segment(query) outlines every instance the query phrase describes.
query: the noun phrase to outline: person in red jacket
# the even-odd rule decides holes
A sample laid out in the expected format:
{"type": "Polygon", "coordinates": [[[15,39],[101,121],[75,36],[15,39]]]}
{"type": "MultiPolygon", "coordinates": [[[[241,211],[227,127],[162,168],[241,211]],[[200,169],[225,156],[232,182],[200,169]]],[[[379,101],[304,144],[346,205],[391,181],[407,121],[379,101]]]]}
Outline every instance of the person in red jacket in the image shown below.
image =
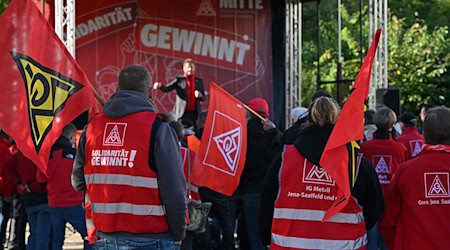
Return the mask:
{"type": "MultiPolygon", "coordinates": [[[[78,192],[74,190],[71,184],[71,176],[76,150],[72,146],[75,141],[76,128],[74,124],[70,123],[63,128],[62,135],[56,141],[53,146],[50,154],[50,158],[48,162],[46,175],[38,169],[36,178],[39,183],[46,183],[48,194],[48,200],[50,216],[53,229],[52,250],[61,250],[64,243],[65,229],[67,221],[80,233],[83,238],[87,236],[87,232],[85,218],[85,213],[82,204],[84,199],[83,192],[78,192]]],[[[91,249],[87,241],[84,241],[84,249],[87,250],[91,249]]]]}
{"type": "Polygon", "coordinates": [[[263,183],[261,200],[258,215],[261,238],[264,245],[271,243],[270,249],[364,249],[367,243],[366,230],[372,227],[380,218],[384,208],[384,203],[379,182],[373,167],[367,159],[362,157],[355,183],[351,190],[352,198],[342,210],[325,222],[321,222],[324,214],[333,203],[337,196],[338,186],[330,176],[319,164],[321,156],[339,114],[340,109],[338,105],[333,99],[326,97],[320,97],[312,103],[309,109],[309,118],[310,124],[300,132],[293,145],[288,145],[269,170],[263,183]]]}
{"type": "Polygon", "coordinates": [[[449,249],[450,243],[450,184],[450,109],[446,107],[436,107],[429,110],[425,119],[423,127],[425,142],[422,152],[412,159],[402,164],[399,168],[386,195],[387,208],[380,224],[380,230],[390,249],[449,249]]]}
{"type": "Polygon", "coordinates": [[[25,157],[23,153],[19,150],[16,154],[9,158],[5,166],[5,176],[8,178],[6,191],[8,196],[12,195],[12,192],[16,189],[20,196],[20,200],[25,210],[29,224],[30,232],[27,243],[27,249],[32,250],[48,249],[50,241],[50,233],[51,227],[46,185],[38,183],[36,178],[37,166],[29,159],[25,157]]]}
{"type": "Polygon", "coordinates": [[[422,135],[418,131],[416,126],[417,122],[417,119],[415,115],[409,112],[404,112],[400,117],[400,126],[402,130],[402,136],[397,137],[397,141],[403,143],[408,150],[407,159],[410,159],[416,156],[422,150],[422,146],[424,143],[424,139],[422,135]]]}
{"type": "Polygon", "coordinates": [[[392,134],[393,125],[396,123],[396,115],[390,108],[384,107],[377,110],[373,118],[373,121],[377,128],[371,141],[363,142],[361,145],[361,153],[372,162],[378,175],[378,177],[384,193],[399,165],[406,160],[407,150],[405,146],[401,143],[396,141],[392,134]]]}
{"type": "Polygon", "coordinates": [[[12,140],[3,130],[0,130],[0,187],[1,211],[2,217],[0,220],[1,227],[0,228],[0,243],[4,243],[6,234],[6,230],[9,218],[10,218],[11,202],[7,202],[5,198],[4,185],[5,174],[3,169],[6,162],[12,154],[11,153],[10,148],[12,140]]]}
{"type": "MultiPolygon", "coordinates": [[[[386,193],[386,190],[399,165],[406,160],[407,150],[405,146],[401,143],[396,141],[392,134],[393,127],[397,120],[394,111],[386,107],[382,107],[376,111],[373,117],[373,122],[377,128],[373,135],[373,139],[362,143],[360,152],[371,161],[375,168],[384,194],[386,193]]],[[[387,249],[385,244],[378,230],[378,224],[368,231],[368,250],[375,249],[387,249]]]]}

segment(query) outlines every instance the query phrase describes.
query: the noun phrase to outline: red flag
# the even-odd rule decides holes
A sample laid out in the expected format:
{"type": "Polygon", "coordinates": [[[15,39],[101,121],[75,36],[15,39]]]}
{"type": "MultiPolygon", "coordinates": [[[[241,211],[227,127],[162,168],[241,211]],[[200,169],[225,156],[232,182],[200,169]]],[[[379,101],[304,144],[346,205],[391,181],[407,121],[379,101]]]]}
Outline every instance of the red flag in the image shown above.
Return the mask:
{"type": "MultiPolygon", "coordinates": [[[[345,104],[327,143],[321,158],[320,164],[333,179],[335,180],[339,187],[338,197],[333,206],[328,209],[322,221],[324,221],[331,217],[346,206],[348,200],[351,196],[349,178],[349,153],[347,148],[347,144],[358,140],[363,139],[364,131],[364,103],[368,96],[372,66],[374,59],[381,32],[381,29],[377,29],[373,41],[353,86],[352,92],[345,104]]],[[[352,156],[351,165],[356,165],[356,157],[352,156]]],[[[353,142],[351,146],[353,149],[356,145],[353,142]]],[[[351,154],[354,154],[354,150],[352,150],[351,154]]]]}
{"type": "Polygon", "coordinates": [[[197,158],[192,174],[192,182],[200,186],[206,187],[228,196],[232,195],[239,183],[245,161],[247,142],[247,130],[244,104],[211,81],[210,88],[210,93],[211,91],[208,113],[197,158]]]}
{"type": "Polygon", "coordinates": [[[63,127],[94,104],[93,94],[86,75],[67,50],[48,23],[31,0],[13,0],[0,18],[0,36],[2,40],[0,47],[0,74],[3,79],[0,84],[3,94],[0,93],[0,126],[16,141],[17,147],[45,173],[50,150],[53,144],[60,135],[63,127]]]}

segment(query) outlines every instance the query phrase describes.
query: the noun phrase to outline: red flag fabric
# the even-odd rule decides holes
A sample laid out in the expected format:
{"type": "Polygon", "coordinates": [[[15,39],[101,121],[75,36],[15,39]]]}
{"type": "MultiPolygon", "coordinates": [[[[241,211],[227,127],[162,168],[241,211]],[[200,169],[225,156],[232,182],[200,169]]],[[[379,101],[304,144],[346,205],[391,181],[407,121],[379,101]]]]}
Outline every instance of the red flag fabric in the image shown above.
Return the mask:
{"type": "Polygon", "coordinates": [[[232,195],[239,183],[244,166],[247,146],[247,129],[244,104],[211,81],[210,88],[210,99],[207,117],[198,154],[192,174],[192,182],[200,186],[206,187],[228,196],[232,195]]]}
{"type": "MultiPolygon", "coordinates": [[[[364,131],[364,103],[368,96],[372,66],[374,59],[381,32],[381,29],[377,29],[373,41],[354,83],[352,92],[344,105],[334,128],[326,145],[320,161],[320,164],[325,170],[335,181],[339,188],[338,196],[333,206],[329,208],[324,216],[323,221],[331,217],[347,205],[348,200],[351,196],[350,190],[349,173],[349,153],[347,148],[347,144],[358,140],[363,139],[364,131]]],[[[354,147],[355,143],[351,145],[354,147]]]]}
{"type": "Polygon", "coordinates": [[[0,73],[2,77],[0,99],[0,127],[14,139],[19,149],[45,173],[50,150],[53,144],[60,135],[63,127],[94,104],[93,94],[86,76],[45,19],[31,0],[13,0],[0,18],[0,36],[3,40],[0,44],[0,73]]]}

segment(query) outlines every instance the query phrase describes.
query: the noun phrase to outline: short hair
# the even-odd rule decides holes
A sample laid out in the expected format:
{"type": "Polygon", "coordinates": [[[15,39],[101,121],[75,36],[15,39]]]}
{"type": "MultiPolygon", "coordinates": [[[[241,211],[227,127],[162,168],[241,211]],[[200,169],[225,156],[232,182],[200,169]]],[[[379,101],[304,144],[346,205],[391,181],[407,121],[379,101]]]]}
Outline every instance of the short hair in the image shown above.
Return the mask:
{"type": "Polygon", "coordinates": [[[188,58],[183,61],[183,66],[188,63],[190,64],[194,64],[195,65],[194,61],[190,58],[188,58]]]}
{"type": "Polygon", "coordinates": [[[443,106],[439,106],[429,109],[425,118],[423,126],[423,130],[424,138],[427,144],[435,145],[440,144],[450,145],[450,109],[443,106]]]}
{"type": "Polygon", "coordinates": [[[341,109],[337,102],[332,98],[322,96],[312,102],[309,108],[309,117],[311,122],[317,124],[321,126],[328,124],[335,124],[338,118],[341,109]]]}
{"type": "Polygon", "coordinates": [[[130,90],[137,91],[143,93],[147,96],[150,86],[151,82],[151,78],[149,73],[145,67],[138,65],[130,65],[125,68],[120,72],[118,82],[119,80],[119,90],[130,90]]]}
{"type": "Polygon", "coordinates": [[[373,122],[377,127],[378,129],[383,130],[388,130],[392,128],[396,122],[397,120],[395,112],[391,109],[387,107],[382,107],[377,110],[373,117],[373,122]]]}
{"type": "Polygon", "coordinates": [[[326,97],[333,98],[331,94],[328,91],[321,89],[317,91],[313,94],[312,98],[312,102],[319,98],[320,97],[326,97]]]}
{"type": "Polygon", "coordinates": [[[373,124],[373,117],[376,112],[374,111],[376,110],[371,109],[367,109],[364,113],[364,123],[365,125],[369,124],[373,124]]]}
{"type": "Polygon", "coordinates": [[[69,137],[75,136],[77,129],[77,127],[72,123],[67,124],[63,129],[62,132],[62,136],[66,137],[67,138],[71,138],[69,137]]]}
{"type": "Polygon", "coordinates": [[[183,138],[183,130],[184,130],[183,126],[180,122],[176,121],[173,121],[169,123],[169,126],[173,128],[176,133],[178,140],[180,140],[180,142],[183,138]]]}

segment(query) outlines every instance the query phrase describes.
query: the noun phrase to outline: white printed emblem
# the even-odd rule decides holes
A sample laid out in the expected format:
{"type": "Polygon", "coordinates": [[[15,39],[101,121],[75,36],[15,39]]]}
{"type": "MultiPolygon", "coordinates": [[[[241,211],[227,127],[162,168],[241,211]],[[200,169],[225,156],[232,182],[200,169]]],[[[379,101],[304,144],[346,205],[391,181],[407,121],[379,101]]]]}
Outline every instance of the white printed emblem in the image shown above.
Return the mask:
{"type": "Polygon", "coordinates": [[[426,198],[433,198],[444,197],[442,198],[450,197],[449,182],[449,173],[447,172],[435,172],[431,173],[424,173],[425,189],[425,194],[426,198]]]}
{"type": "Polygon", "coordinates": [[[202,1],[199,6],[199,9],[198,9],[196,14],[199,16],[216,16],[216,13],[210,0],[202,0],[202,1]]]}
{"type": "Polygon", "coordinates": [[[374,155],[373,158],[373,162],[376,163],[375,171],[379,174],[390,174],[391,162],[391,156],[389,155],[374,155]],[[385,159],[389,160],[388,161],[387,163],[385,159]]]}
{"type": "Polygon", "coordinates": [[[123,146],[124,140],[127,124],[125,123],[113,123],[107,122],[104,128],[103,141],[103,145],[106,146],[123,146]]]}
{"type": "Polygon", "coordinates": [[[242,131],[243,129],[241,123],[237,121],[228,115],[215,110],[213,114],[212,123],[212,127],[215,129],[211,129],[210,134],[204,134],[203,136],[208,142],[205,154],[202,163],[206,166],[210,167],[227,174],[235,176],[239,167],[243,136],[242,131]]]}
{"type": "Polygon", "coordinates": [[[238,144],[240,140],[241,131],[239,126],[237,128],[221,134],[217,136],[213,137],[213,139],[216,143],[217,147],[225,160],[229,168],[233,173],[237,163],[237,158],[238,154],[236,153],[238,150],[238,144]]]}
{"type": "Polygon", "coordinates": [[[411,153],[411,157],[414,157],[422,151],[422,146],[423,142],[420,140],[411,140],[410,143],[411,153]]]}
{"type": "Polygon", "coordinates": [[[336,186],[334,181],[331,177],[325,170],[325,169],[319,166],[309,163],[305,158],[304,162],[303,175],[303,182],[306,183],[320,184],[332,186],[336,186]]]}

